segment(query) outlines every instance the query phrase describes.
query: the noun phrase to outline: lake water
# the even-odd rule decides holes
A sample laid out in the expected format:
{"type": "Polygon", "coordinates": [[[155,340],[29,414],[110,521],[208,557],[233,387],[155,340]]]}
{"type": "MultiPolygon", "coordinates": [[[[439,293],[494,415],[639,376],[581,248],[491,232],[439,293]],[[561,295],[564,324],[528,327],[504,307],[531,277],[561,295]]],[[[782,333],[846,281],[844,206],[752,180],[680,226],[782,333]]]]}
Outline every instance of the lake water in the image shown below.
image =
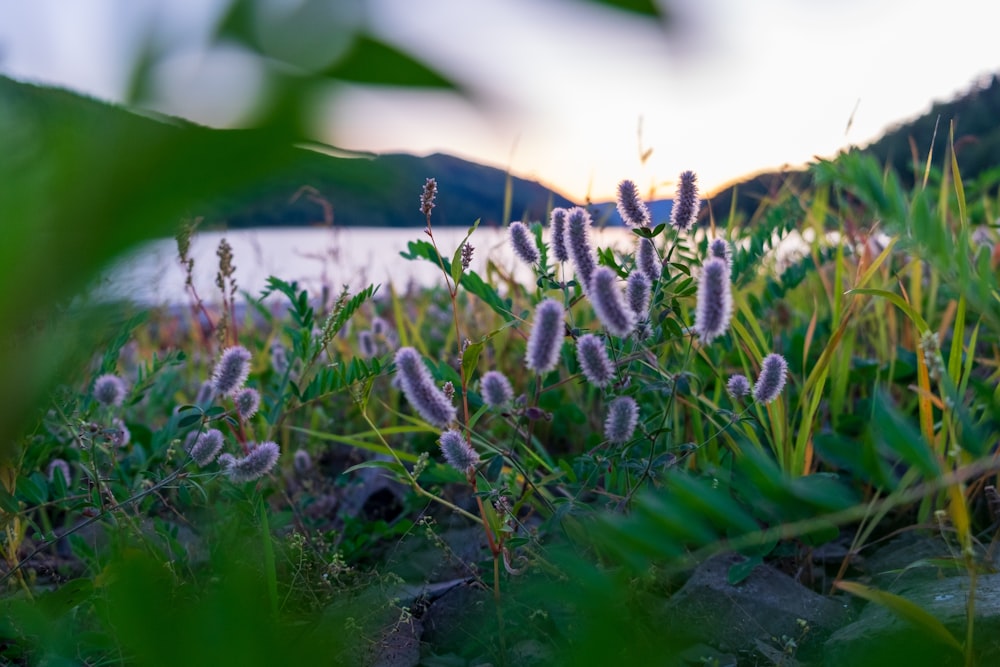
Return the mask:
{"type": "MultiPolygon", "coordinates": [[[[324,288],[336,295],[344,285],[354,292],[373,284],[391,284],[403,291],[411,284],[422,287],[444,284],[440,268],[425,260],[406,260],[400,256],[411,240],[429,240],[422,228],[352,228],[266,228],[217,232],[200,232],[193,236],[190,255],[194,258],[193,282],[202,299],[210,303],[219,301],[219,291],[215,284],[218,262],[216,252],[221,239],[225,237],[233,249],[237,289],[258,297],[271,275],[289,282],[296,281],[313,295],[319,295],[324,288]]],[[[163,239],[146,244],[118,262],[94,289],[100,297],[123,298],[150,305],[167,305],[187,302],[184,271],[179,263],[175,239],[163,239]]],[[[469,241],[475,249],[471,268],[482,274],[488,259],[526,285],[535,281],[533,272],[513,255],[505,228],[478,228],[469,241]]],[[[631,252],[635,248],[636,236],[623,226],[592,230],[594,242],[599,247],[631,252]]],[[[450,258],[467,233],[466,228],[443,227],[434,229],[434,237],[442,254],[450,258]]],[[[812,230],[806,230],[804,239],[794,232],[778,243],[778,263],[793,258],[806,249],[813,238],[812,230]]],[[[826,243],[837,243],[837,233],[828,233],[826,243]]]]}
{"type": "MultiPolygon", "coordinates": [[[[221,238],[226,238],[233,250],[237,288],[258,297],[271,275],[289,282],[295,281],[315,295],[325,287],[336,294],[345,284],[354,292],[372,283],[389,284],[403,290],[411,283],[421,286],[443,285],[441,269],[425,260],[406,260],[400,256],[411,240],[429,240],[422,228],[268,228],[215,232],[199,232],[192,239],[191,256],[194,260],[193,282],[203,300],[210,302],[218,301],[219,291],[215,284],[218,262],[216,252],[221,238]]],[[[186,302],[185,275],[178,258],[176,243],[173,239],[163,239],[146,244],[119,261],[95,287],[101,297],[130,299],[140,303],[154,305],[186,302]]],[[[507,240],[506,230],[498,228],[479,228],[469,240],[475,250],[471,267],[480,273],[484,270],[488,258],[523,282],[533,281],[532,271],[515,258],[507,240]]],[[[593,230],[596,245],[631,251],[636,237],[624,227],[593,230]]],[[[434,237],[442,254],[450,258],[467,233],[465,228],[442,227],[434,229],[434,237]]]]}

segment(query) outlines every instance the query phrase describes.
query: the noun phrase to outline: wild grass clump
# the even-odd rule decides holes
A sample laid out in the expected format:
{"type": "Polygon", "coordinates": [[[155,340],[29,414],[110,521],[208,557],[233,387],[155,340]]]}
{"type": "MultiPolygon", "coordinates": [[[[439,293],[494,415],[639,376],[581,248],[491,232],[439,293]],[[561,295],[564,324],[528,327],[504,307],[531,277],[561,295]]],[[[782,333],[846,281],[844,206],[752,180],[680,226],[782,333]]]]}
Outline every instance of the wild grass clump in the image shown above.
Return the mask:
{"type": "MultiPolygon", "coordinates": [[[[814,168],[814,185],[767,202],[751,228],[705,220],[693,172],[683,173],[670,221],[654,221],[631,180],[620,183],[618,207],[635,238],[626,252],[594,247],[591,214],[583,207],[553,210],[545,223],[518,221],[508,227],[514,254],[534,275],[525,285],[491,262],[482,276],[470,269],[477,227],[455,248],[439,248],[432,223],[438,184],[429,178],[418,201],[426,232],[404,256],[440,268],[440,286],[404,293],[374,285],[320,302],[295,284],[272,278],[264,295],[244,295],[245,315],[237,308],[232,251],[219,248],[218,311],[193,292],[183,337],[155,336],[147,314],[127,318],[84,372],[56,390],[19,443],[2,481],[4,611],[0,644],[14,662],[72,659],[153,664],[152,642],[130,618],[143,608],[134,588],[149,588],[149,608],[184,599],[187,618],[148,617],[161,634],[189,632],[208,604],[246,613],[217,615],[222,643],[258,633],[290,656],[357,664],[363,644],[377,649],[421,612],[426,596],[407,597],[405,583],[435,584],[442,562],[459,569],[447,575],[488,593],[476,635],[454,649],[467,658],[510,664],[524,640],[540,641],[570,664],[588,664],[604,654],[590,649],[617,624],[564,623],[570,608],[585,608],[598,619],[602,586],[639,599],[711,555],[728,551],[804,565],[817,545],[849,537],[835,584],[850,592],[879,597],[846,581],[852,557],[890,530],[934,528],[955,544],[973,583],[992,520],[985,510],[998,468],[993,457],[1000,438],[1000,313],[995,193],[965,191],[954,160],[948,178],[903,192],[892,174],[852,153],[814,168]],[[774,249],[793,231],[815,233],[800,255],[777,268],[774,249]],[[416,542],[432,549],[433,559],[399,554],[416,542]],[[883,227],[863,229],[849,221],[877,219],[883,227]],[[47,624],[78,639],[54,641],[47,624]],[[471,551],[446,539],[459,530],[471,551]]],[[[668,634],[627,652],[647,657],[671,643],[668,634]]],[[[974,595],[964,651],[972,655],[974,595]]],[[[640,604],[622,617],[642,624],[640,604]]],[[[164,655],[190,657],[188,650],[166,646],[164,655]]]]}

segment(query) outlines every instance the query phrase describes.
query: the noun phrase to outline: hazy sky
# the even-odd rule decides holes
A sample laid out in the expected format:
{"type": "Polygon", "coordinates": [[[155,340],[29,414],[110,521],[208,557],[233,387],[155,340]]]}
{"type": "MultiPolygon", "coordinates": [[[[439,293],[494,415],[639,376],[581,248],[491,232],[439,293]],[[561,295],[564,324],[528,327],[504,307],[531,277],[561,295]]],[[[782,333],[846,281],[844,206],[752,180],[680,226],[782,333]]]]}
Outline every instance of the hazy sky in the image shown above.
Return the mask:
{"type": "MultiPolygon", "coordinates": [[[[635,179],[642,190],[668,197],[680,170],[695,169],[706,192],[758,169],[801,164],[816,155],[830,156],[847,144],[865,144],[890,125],[927,111],[931,103],[969,89],[981,77],[1000,70],[1000,49],[996,46],[1000,1],[972,0],[667,0],[676,18],[667,29],[565,0],[339,0],[329,5],[343,22],[363,21],[377,33],[413,52],[474,91],[474,102],[451,94],[419,94],[388,90],[342,89],[326,98],[316,127],[324,140],[349,148],[378,151],[447,152],[541,180],[575,200],[610,198],[621,178],[635,179]],[[644,166],[639,157],[640,118],[643,149],[653,149],[644,166]]],[[[224,0],[0,0],[0,72],[26,79],[56,83],[108,99],[120,99],[135,50],[149,34],[171,45],[173,56],[157,73],[163,95],[158,108],[216,126],[240,121],[262,84],[250,56],[231,47],[206,51],[205,42],[224,0]]],[[[337,40],[305,32],[301,43],[325,48],[337,40]]],[[[292,6],[302,0],[274,0],[275,6],[292,6]]]]}

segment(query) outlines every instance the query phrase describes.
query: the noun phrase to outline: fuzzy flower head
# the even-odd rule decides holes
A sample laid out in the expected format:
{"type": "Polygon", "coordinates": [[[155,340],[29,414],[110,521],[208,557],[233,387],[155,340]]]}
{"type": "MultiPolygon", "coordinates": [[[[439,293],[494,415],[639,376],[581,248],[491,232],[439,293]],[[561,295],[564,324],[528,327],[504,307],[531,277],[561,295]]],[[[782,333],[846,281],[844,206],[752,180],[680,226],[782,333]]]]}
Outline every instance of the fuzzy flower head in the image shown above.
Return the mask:
{"type": "Polygon", "coordinates": [[[456,419],[456,409],[441,390],[435,384],[430,372],[419,353],[413,347],[402,347],[395,354],[396,374],[401,388],[407,400],[426,422],[443,429],[456,419]]]}
{"type": "Polygon", "coordinates": [[[596,314],[608,332],[616,336],[625,337],[634,329],[636,322],[636,314],[627,306],[621,289],[618,284],[617,274],[611,269],[607,267],[599,267],[594,273],[588,294],[592,305],[596,314]]]}
{"type": "Polygon", "coordinates": [[[641,271],[634,271],[629,275],[626,285],[626,298],[630,308],[638,320],[646,319],[649,314],[651,295],[651,287],[649,279],[645,273],[641,271]]]}
{"type": "Polygon", "coordinates": [[[370,358],[376,356],[377,352],[376,342],[374,333],[370,330],[362,330],[358,332],[358,343],[360,352],[363,357],[370,358]]]}
{"type": "Polygon", "coordinates": [[[293,467],[296,473],[303,475],[307,474],[311,469],[313,464],[310,454],[305,449],[297,449],[293,456],[293,467]]]}
{"type": "Polygon", "coordinates": [[[614,378],[614,367],[608,355],[606,345],[602,338],[594,334],[585,334],[577,340],[577,360],[586,379],[594,386],[599,388],[609,385],[614,378]]]}
{"type": "Polygon", "coordinates": [[[437,189],[436,180],[432,178],[427,178],[420,197],[420,210],[425,217],[429,217],[433,208],[435,207],[435,200],[437,189]]]}
{"type": "Polygon", "coordinates": [[[751,388],[749,381],[743,374],[733,374],[728,380],[726,386],[727,392],[732,399],[737,400],[742,398],[750,394],[751,388]]]}
{"type": "Polygon", "coordinates": [[[589,289],[590,283],[597,266],[597,260],[590,236],[592,222],[590,214],[584,209],[580,207],[574,207],[567,212],[566,243],[569,257],[572,262],[579,280],[585,293],[589,289]]]}
{"type": "Polygon", "coordinates": [[[511,402],[513,398],[513,389],[509,380],[501,371],[492,370],[483,375],[480,384],[480,389],[484,402],[490,407],[494,409],[498,409],[503,407],[511,402]]]}
{"type": "Polygon", "coordinates": [[[71,482],[71,470],[68,462],[60,458],[56,458],[49,463],[46,469],[46,475],[49,482],[54,484],[57,475],[61,476],[63,482],[63,486],[68,488],[71,482]]]}
{"type": "Polygon", "coordinates": [[[209,380],[206,380],[200,385],[194,401],[195,404],[203,407],[212,403],[215,398],[215,391],[213,383],[209,380]]]}
{"type": "Polygon", "coordinates": [[[116,375],[112,374],[105,374],[100,376],[95,380],[93,388],[93,398],[105,406],[122,406],[127,392],[124,381],[116,375]]]}
{"type": "Polygon", "coordinates": [[[698,196],[697,178],[694,172],[686,171],[681,174],[671,212],[671,225],[679,231],[688,231],[694,223],[700,210],[701,202],[698,196]]]}
{"type": "Polygon", "coordinates": [[[105,432],[106,436],[111,444],[117,447],[125,447],[131,442],[131,434],[124,421],[120,418],[114,418],[111,423],[110,427],[105,432]]]}
{"type": "Polygon", "coordinates": [[[219,461],[228,477],[235,483],[243,483],[258,479],[271,471],[279,458],[280,452],[279,446],[275,442],[267,441],[256,444],[250,443],[251,449],[245,457],[237,458],[229,454],[224,454],[219,457],[219,461]]]}
{"type": "Polygon", "coordinates": [[[270,364],[273,371],[279,375],[283,375],[288,370],[289,364],[288,356],[286,348],[279,342],[275,341],[270,347],[270,364]]]}
{"type": "Polygon", "coordinates": [[[196,464],[200,467],[205,467],[215,460],[222,448],[224,443],[224,438],[222,433],[217,429],[210,429],[197,435],[192,445],[189,452],[196,464]]]}
{"type": "Polygon", "coordinates": [[[550,219],[551,235],[551,244],[553,255],[557,261],[564,262],[569,260],[569,256],[566,241],[566,221],[567,211],[563,208],[554,208],[551,213],[550,219]]]}
{"type": "Polygon", "coordinates": [[[251,355],[247,349],[241,346],[233,346],[224,350],[219,361],[213,370],[212,381],[213,388],[217,394],[225,396],[234,396],[243,386],[249,376],[251,355]]]}
{"type": "Polygon", "coordinates": [[[550,298],[542,301],[537,305],[533,322],[533,326],[527,343],[526,366],[539,374],[545,374],[554,369],[557,363],[565,329],[564,318],[564,308],[561,303],[550,298]]]}
{"type": "Polygon", "coordinates": [[[633,398],[626,396],[621,396],[612,401],[608,407],[608,412],[605,424],[605,436],[608,441],[614,444],[623,444],[629,441],[632,437],[638,422],[638,406],[633,398]]]}
{"type": "Polygon", "coordinates": [[[763,359],[761,372],[753,389],[754,400],[759,403],[767,404],[777,399],[784,387],[786,382],[788,368],[786,360],[779,354],[771,353],[763,359]]]}
{"type": "Polygon", "coordinates": [[[725,333],[729,326],[733,307],[729,271],[724,260],[712,257],[703,265],[698,286],[696,311],[694,329],[699,336],[702,344],[706,344],[725,333]]]}
{"type": "Polygon", "coordinates": [[[234,397],[234,401],[238,417],[242,421],[247,421],[253,417],[257,412],[259,408],[261,400],[259,392],[252,388],[243,388],[234,397]]]}
{"type": "Polygon", "coordinates": [[[724,260],[730,272],[732,271],[732,250],[729,242],[722,238],[714,238],[709,244],[708,248],[710,257],[718,258],[724,260]]]}
{"type": "Polygon", "coordinates": [[[467,474],[481,462],[478,454],[471,446],[464,436],[458,430],[450,429],[442,433],[439,442],[442,453],[447,463],[459,471],[467,474]]]}
{"type": "Polygon", "coordinates": [[[516,256],[522,261],[529,265],[536,264],[540,261],[540,255],[533,235],[527,225],[519,221],[515,221],[510,223],[508,228],[511,245],[516,256]]]}
{"type": "Polygon", "coordinates": [[[662,273],[662,265],[658,257],[654,243],[651,239],[644,238],[640,238],[636,250],[636,266],[638,270],[645,274],[651,284],[654,284],[660,277],[662,273]]]}
{"type": "Polygon", "coordinates": [[[625,224],[634,227],[649,227],[651,220],[649,209],[639,196],[634,182],[630,180],[622,180],[618,187],[617,210],[625,224]]]}

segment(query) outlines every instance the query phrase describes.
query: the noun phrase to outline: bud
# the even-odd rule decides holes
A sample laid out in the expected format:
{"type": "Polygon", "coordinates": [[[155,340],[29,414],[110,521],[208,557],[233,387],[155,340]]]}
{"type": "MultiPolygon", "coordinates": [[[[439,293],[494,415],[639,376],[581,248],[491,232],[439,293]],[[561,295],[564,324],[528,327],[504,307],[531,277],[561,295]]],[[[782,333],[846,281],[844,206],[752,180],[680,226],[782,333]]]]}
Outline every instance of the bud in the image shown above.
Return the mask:
{"type": "Polygon", "coordinates": [[[553,299],[545,299],[538,304],[533,322],[533,327],[527,343],[526,366],[539,374],[544,374],[554,369],[557,363],[565,329],[564,320],[564,309],[561,303],[553,299]]]}
{"type": "Polygon", "coordinates": [[[651,220],[651,216],[648,208],[638,195],[634,182],[630,180],[622,180],[618,187],[617,211],[625,224],[631,226],[649,228],[651,220]]]}
{"type": "Polygon", "coordinates": [[[599,388],[608,385],[614,378],[614,367],[608,355],[606,345],[602,338],[593,334],[587,334],[580,337],[577,342],[577,357],[581,370],[588,381],[594,386],[599,388]]]}
{"type": "Polygon", "coordinates": [[[731,275],[732,267],[732,252],[730,244],[725,239],[717,238],[712,240],[709,246],[709,256],[721,259],[726,263],[727,268],[731,275]]]}
{"type": "Polygon", "coordinates": [[[698,196],[697,178],[693,171],[686,171],[681,174],[671,212],[671,224],[679,231],[687,231],[692,227],[699,213],[701,202],[698,196]]]}
{"type": "Polygon", "coordinates": [[[247,349],[241,346],[234,346],[226,349],[223,353],[213,372],[212,385],[217,394],[232,396],[241,389],[249,375],[251,354],[247,349]]]}
{"type": "Polygon", "coordinates": [[[467,474],[479,464],[480,458],[478,454],[471,446],[464,436],[458,430],[450,429],[443,432],[439,440],[440,449],[447,463],[461,472],[467,474]]]}
{"type": "Polygon", "coordinates": [[[126,387],[124,381],[116,375],[112,374],[105,374],[100,376],[95,380],[93,390],[93,398],[103,405],[108,406],[119,406],[123,404],[126,393],[126,387]]]}
{"type": "Polygon", "coordinates": [[[413,347],[402,347],[395,354],[396,374],[401,388],[407,400],[426,422],[442,429],[456,419],[456,409],[441,390],[436,386],[430,373],[418,352],[413,347]]]}
{"type": "Polygon", "coordinates": [[[432,178],[427,178],[420,197],[420,209],[425,217],[429,217],[435,205],[436,189],[436,180],[432,178]]]}
{"type": "Polygon", "coordinates": [[[622,444],[628,442],[632,437],[638,422],[638,406],[633,398],[626,396],[621,396],[612,401],[608,407],[608,412],[605,424],[605,436],[608,441],[614,444],[622,444]]]}
{"type": "Polygon", "coordinates": [[[636,314],[626,306],[622,292],[618,285],[617,276],[613,270],[607,267],[599,267],[594,273],[588,294],[595,312],[606,329],[614,335],[622,337],[626,336],[634,329],[636,321],[636,314]]]}
{"type": "Polygon", "coordinates": [[[521,222],[518,221],[510,223],[508,230],[512,247],[516,255],[519,259],[527,264],[537,264],[540,260],[540,255],[533,235],[526,225],[521,222]]]}
{"type": "Polygon", "coordinates": [[[753,389],[753,394],[755,401],[765,404],[772,402],[779,396],[786,382],[787,370],[787,362],[781,355],[772,353],[763,359],[761,372],[753,389]]]}
{"type": "Polygon", "coordinates": [[[724,260],[712,257],[703,265],[699,281],[694,329],[698,334],[702,343],[707,344],[717,337],[725,333],[729,326],[733,307],[729,271],[724,260]]]}

